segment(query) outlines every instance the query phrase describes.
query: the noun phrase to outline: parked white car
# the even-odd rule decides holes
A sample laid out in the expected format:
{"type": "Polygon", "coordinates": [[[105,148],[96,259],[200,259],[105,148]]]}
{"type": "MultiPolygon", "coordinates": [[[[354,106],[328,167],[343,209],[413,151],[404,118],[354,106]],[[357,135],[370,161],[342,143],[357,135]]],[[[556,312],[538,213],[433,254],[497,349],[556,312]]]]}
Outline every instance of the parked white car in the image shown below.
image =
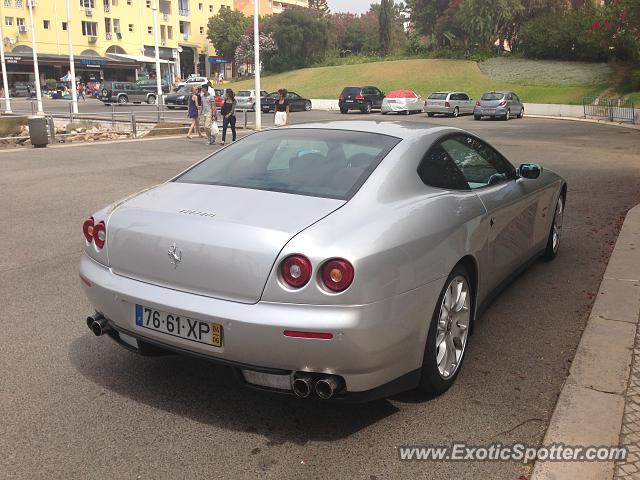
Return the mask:
{"type": "Polygon", "coordinates": [[[210,81],[206,77],[196,76],[191,76],[184,81],[177,83],[176,86],[179,89],[185,86],[190,87],[194,86],[199,87],[206,84],[211,85],[210,81]]]}
{"type": "Polygon", "coordinates": [[[473,99],[467,94],[463,92],[433,92],[427,99],[424,106],[424,110],[430,118],[437,114],[444,114],[456,117],[463,114],[473,114],[475,104],[473,99]]]}
{"type": "Polygon", "coordinates": [[[421,97],[411,90],[398,90],[387,93],[382,102],[381,113],[384,114],[392,112],[401,113],[408,115],[414,112],[422,112],[423,102],[421,97]]]}

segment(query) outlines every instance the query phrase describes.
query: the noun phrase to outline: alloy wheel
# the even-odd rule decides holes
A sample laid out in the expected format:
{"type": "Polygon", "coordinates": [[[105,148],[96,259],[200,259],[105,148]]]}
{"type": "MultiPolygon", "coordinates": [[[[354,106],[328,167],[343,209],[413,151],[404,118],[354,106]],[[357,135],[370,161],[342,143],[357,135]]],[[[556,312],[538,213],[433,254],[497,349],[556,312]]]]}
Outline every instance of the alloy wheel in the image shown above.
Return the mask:
{"type": "Polygon", "coordinates": [[[470,306],[471,296],[468,282],[463,276],[457,275],[451,281],[445,292],[440,309],[435,340],[436,346],[435,351],[437,368],[441,378],[447,380],[455,374],[461,362],[466,346],[471,316],[470,306]]]}
{"type": "Polygon", "coordinates": [[[559,246],[560,239],[562,230],[563,220],[563,198],[559,197],[555,212],[553,224],[552,229],[552,248],[554,253],[557,253],[559,246]]]}

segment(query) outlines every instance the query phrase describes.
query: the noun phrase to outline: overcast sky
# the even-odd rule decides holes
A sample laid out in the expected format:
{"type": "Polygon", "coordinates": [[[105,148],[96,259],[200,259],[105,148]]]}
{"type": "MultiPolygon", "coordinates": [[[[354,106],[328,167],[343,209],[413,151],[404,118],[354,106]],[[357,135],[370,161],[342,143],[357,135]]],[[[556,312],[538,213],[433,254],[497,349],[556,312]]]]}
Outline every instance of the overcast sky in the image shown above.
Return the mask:
{"type": "Polygon", "coordinates": [[[328,4],[330,8],[331,12],[342,12],[363,13],[369,10],[369,8],[372,3],[379,3],[379,0],[328,0],[328,4]]]}

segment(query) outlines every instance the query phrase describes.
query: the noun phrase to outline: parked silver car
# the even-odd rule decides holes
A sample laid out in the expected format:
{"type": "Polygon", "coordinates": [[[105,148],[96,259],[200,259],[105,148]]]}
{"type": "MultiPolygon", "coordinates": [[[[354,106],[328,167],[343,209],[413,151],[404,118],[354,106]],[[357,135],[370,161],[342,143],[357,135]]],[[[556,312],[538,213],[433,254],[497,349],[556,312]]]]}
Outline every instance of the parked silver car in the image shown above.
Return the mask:
{"type": "Polygon", "coordinates": [[[524,115],[524,106],[517,95],[513,92],[507,91],[502,92],[489,92],[482,95],[480,100],[476,104],[473,112],[475,120],[479,120],[485,116],[507,120],[514,116],[521,119],[524,115]]]}
{"type": "Polygon", "coordinates": [[[469,114],[473,113],[475,102],[465,92],[434,92],[426,99],[424,106],[424,110],[430,118],[437,114],[444,114],[456,117],[463,114],[469,114]]]}
{"type": "MultiPolygon", "coordinates": [[[[255,110],[256,96],[256,90],[241,90],[236,93],[235,98],[237,103],[236,108],[240,110],[255,110]]],[[[260,93],[262,98],[268,96],[268,92],[263,90],[260,93]]]]}
{"type": "Polygon", "coordinates": [[[127,348],[146,355],[171,350],[234,367],[243,383],[259,388],[306,397],[359,401],[382,397],[413,388],[439,394],[451,386],[459,372],[476,315],[508,280],[535,257],[555,258],[559,248],[567,183],[558,175],[533,163],[515,167],[492,146],[464,130],[445,127],[426,127],[406,122],[349,121],[306,124],[254,133],[208,157],[171,180],[119,201],[93,214],[83,225],[83,251],[79,273],[83,288],[95,311],[86,320],[94,335],[106,334],[127,348]]]}

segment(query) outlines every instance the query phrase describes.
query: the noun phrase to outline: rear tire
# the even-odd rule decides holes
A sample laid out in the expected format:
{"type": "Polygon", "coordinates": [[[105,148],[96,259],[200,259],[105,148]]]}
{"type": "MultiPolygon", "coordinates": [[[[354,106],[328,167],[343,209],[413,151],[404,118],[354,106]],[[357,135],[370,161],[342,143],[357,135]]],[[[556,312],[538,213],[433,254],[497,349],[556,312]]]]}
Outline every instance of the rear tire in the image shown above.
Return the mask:
{"type": "Polygon", "coordinates": [[[151,105],[155,105],[156,103],[156,96],[154,95],[149,95],[149,97],[147,99],[147,104],[151,105]]]}
{"type": "Polygon", "coordinates": [[[474,114],[474,120],[478,121],[481,120],[481,116],[479,115],[474,114]]]}
{"type": "Polygon", "coordinates": [[[348,109],[344,108],[340,108],[340,113],[342,114],[346,114],[348,113],[348,109]]]}
{"type": "Polygon", "coordinates": [[[371,114],[372,110],[372,105],[371,103],[367,103],[364,108],[361,109],[362,113],[369,114],[371,114]]]}
{"type": "Polygon", "coordinates": [[[475,294],[471,283],[469,274],[463,264],[457,264],[447,278],[434,310],[431,320],[424,353],[420,383],[418,389],[423,392],[438,395],[443,393],[453,385],[461,368],[472,324],[475,305],[475,294]],[[453,297],[459,295],[457,299],[453,297]]]}
{"type": "Polygon", "coordinates": [[[127,104],[128,102],[128,98],[124,95],[120,95],[122,96],[118,97],[118,104],[123,105],[127,104]]]}
{"type": "Polygon", "coordinates": [[[312,106],[311,102],[305,102],[304,110],[308,112],[309,111],[311,111],[312,107],[312,106]]]}
{"type": "Polygon", "coordinates": [[[518,116],[518,118],[522,119],[524,116],[524,108],[522,108],[518,116]]]}
{"type": "Polygon", "coordinates": [[[429,112],[427,113],[428,117],[434,117],[434,113],[429,112]]]}
{"type": "Polygon", "coordinates": [[[564,207],[565,199],[563,194],[561,194],[557,202],[552,225],[550,231],[547,244],[544,252],[542,256],[542,260],[551,261],[556,257],[559,249],[559,245],[561,236],[564,212],[564,207]]]}
{"type": "Polygon", "coordinates": [[[459,108],[457,107],[455,107],[452,114],[453,117],[456,118],[459,116],[459,108]]]}
{"type": "Polygon", "coordinates": [[[510,109],[507,109],[507,111],[502,119],[502,120],[507,121],[509,120],[511,116],[510,111],[510,109]]]}

